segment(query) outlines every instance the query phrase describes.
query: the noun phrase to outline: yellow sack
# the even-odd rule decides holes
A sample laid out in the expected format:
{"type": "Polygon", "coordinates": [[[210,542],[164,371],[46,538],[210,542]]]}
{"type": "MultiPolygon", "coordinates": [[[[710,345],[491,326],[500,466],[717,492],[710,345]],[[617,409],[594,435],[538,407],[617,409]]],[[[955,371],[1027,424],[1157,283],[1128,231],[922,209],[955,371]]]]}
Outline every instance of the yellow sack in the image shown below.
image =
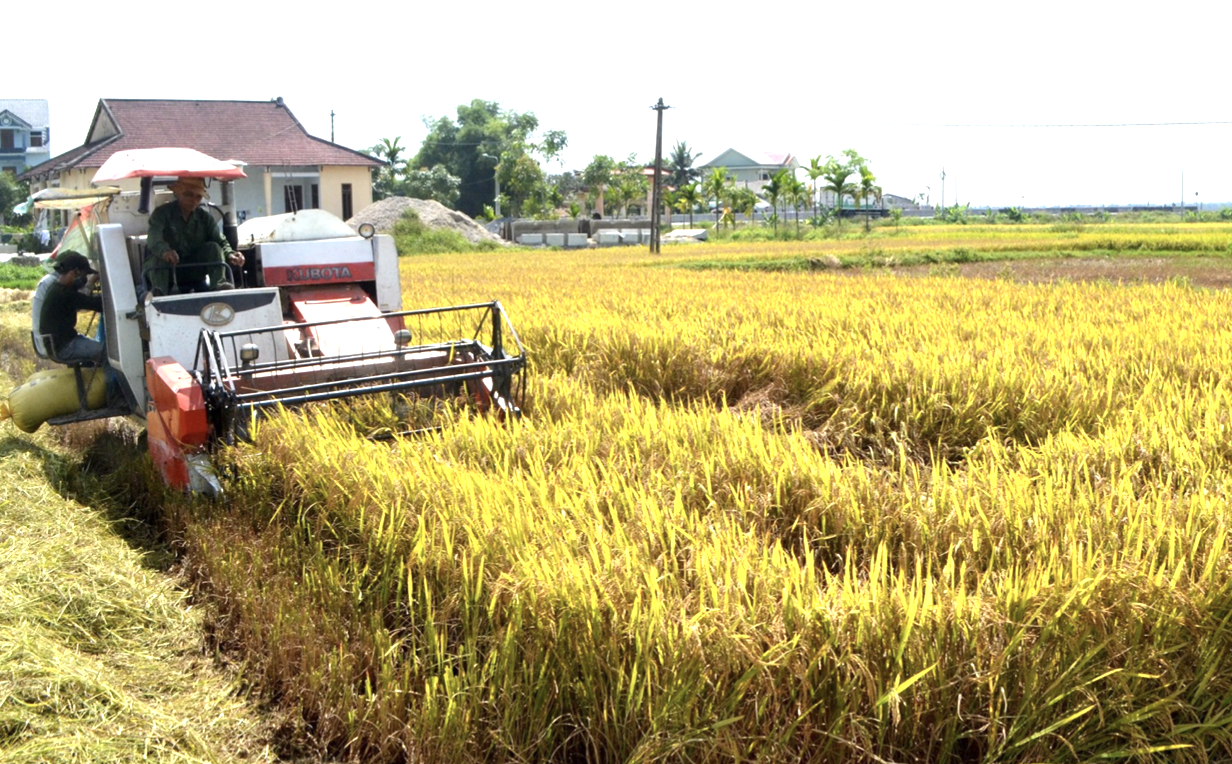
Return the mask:
{"type": "MultiPolygon", "coordinates": [[[[33,433],[50,418],[75,412],[80,408],[74,369],[69,368],[59,368],[37,372],[10,393],[7,403],[0,403],[0,421],[9,417],[22,432],[33,433]]],[[[81,370],[86,388],[87,408],[92,409],[102,408],[106,402],[106,371],[101,368],[85,368],[81,370]]]]}

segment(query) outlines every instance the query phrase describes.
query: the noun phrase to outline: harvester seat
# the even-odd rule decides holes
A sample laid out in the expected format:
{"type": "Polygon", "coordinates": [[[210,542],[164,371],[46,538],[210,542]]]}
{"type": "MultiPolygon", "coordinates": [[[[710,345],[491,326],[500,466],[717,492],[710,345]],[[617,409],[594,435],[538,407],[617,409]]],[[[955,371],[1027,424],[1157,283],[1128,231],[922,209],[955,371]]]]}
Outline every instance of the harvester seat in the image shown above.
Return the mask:
{"type": "Polygon", "coordinates": [[[39,334],[32,330],[31,335],[33,347],[37,356],[43,359],[52,361],[69,367],[86,368],[91,368],[101,365],[93,361],[88,360],[66,361],[59,359],[54,352],[54,346],[50,334],[39,334]]]}

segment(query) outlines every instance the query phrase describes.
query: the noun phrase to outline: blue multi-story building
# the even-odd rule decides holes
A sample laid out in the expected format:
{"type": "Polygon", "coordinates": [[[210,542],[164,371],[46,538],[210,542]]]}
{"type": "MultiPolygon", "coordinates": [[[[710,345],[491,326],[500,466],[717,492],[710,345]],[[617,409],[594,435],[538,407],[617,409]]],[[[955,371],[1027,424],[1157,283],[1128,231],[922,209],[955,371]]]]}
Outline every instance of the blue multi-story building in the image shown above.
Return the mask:
{"type": "Polygon", "coordinates": [[[0,170],[20,174],[28,168],[39,164],[50,158],[50,130],[48,101],[43,99],[0,99],[0,170]]]}

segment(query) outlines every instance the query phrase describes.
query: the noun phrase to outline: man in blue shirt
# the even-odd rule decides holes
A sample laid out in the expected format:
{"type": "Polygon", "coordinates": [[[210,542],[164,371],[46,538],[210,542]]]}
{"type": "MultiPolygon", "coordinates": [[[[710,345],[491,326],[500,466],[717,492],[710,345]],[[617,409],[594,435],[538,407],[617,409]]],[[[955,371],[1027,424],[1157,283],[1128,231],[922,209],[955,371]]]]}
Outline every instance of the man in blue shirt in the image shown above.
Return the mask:
{"type": "Polygon", "coordinates": [[[147,240],[147,256],[142,270],[156,294],[170,294],[173,270],[179,291],[186,292],[233,288],[223,260],[238,268],[244,264],[243,255],[233,251],[210,212],[200,206],[207,195],[205,184],[202,178],[182,177],[168,187],[175,193],[175,200],[159,206],[150,216],[147,240]]]}

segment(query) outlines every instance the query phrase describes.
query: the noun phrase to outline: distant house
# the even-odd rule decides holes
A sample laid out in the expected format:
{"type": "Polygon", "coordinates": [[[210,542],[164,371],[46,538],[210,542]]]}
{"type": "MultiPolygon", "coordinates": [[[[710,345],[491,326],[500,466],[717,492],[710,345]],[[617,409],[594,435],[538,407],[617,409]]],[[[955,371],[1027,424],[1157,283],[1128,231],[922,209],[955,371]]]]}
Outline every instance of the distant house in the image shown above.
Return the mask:
{"type": "MultiPolygon", "coordinates": [[[[372,202],[371,170],[383,164],[361,153],[308,134],[280,97],[269,102],[100,99],[84,144],[30,168],[19,177],[30,180],[32,192],[48,187],[87,188],[103,163],[116,151],[160,147],[192,148],[221,160],[242,162],[248,177],[235,183],[235,208],[238,219],[288,212],[297,209],[322,208],[346,220],[372,202]]],[[[118,183],[125,191],[138,189],[136,180],[118,183]]]]}
{"type": "Polygon", "coordinates": [[[907,211],[912,211],[919,210],[921,207],[917,201],[901,196],[893,194],[885,193],[881,199],[882,206],[888,209],[901,209],[907,211]]]}
{"type": "Polygon", "coordinates": [[[732,149],[727,149],[711,160],[699,166],[704,180],[712,171],[720,166],[726,168],[729,176],[733,178],[738,186],[747,187],[760,194],[762,187],[778,172],[784,169],[790,169],[794,173],[801,166],[792,154],[758,153],[747,155],[732,149]]]}
{"type": "Polygon", "coordinates": [[[40,99],[0,99],[0,170],[19,175],[28,168],[46,161],[50,156],[50,130],[48,101],[40,99]]]}

